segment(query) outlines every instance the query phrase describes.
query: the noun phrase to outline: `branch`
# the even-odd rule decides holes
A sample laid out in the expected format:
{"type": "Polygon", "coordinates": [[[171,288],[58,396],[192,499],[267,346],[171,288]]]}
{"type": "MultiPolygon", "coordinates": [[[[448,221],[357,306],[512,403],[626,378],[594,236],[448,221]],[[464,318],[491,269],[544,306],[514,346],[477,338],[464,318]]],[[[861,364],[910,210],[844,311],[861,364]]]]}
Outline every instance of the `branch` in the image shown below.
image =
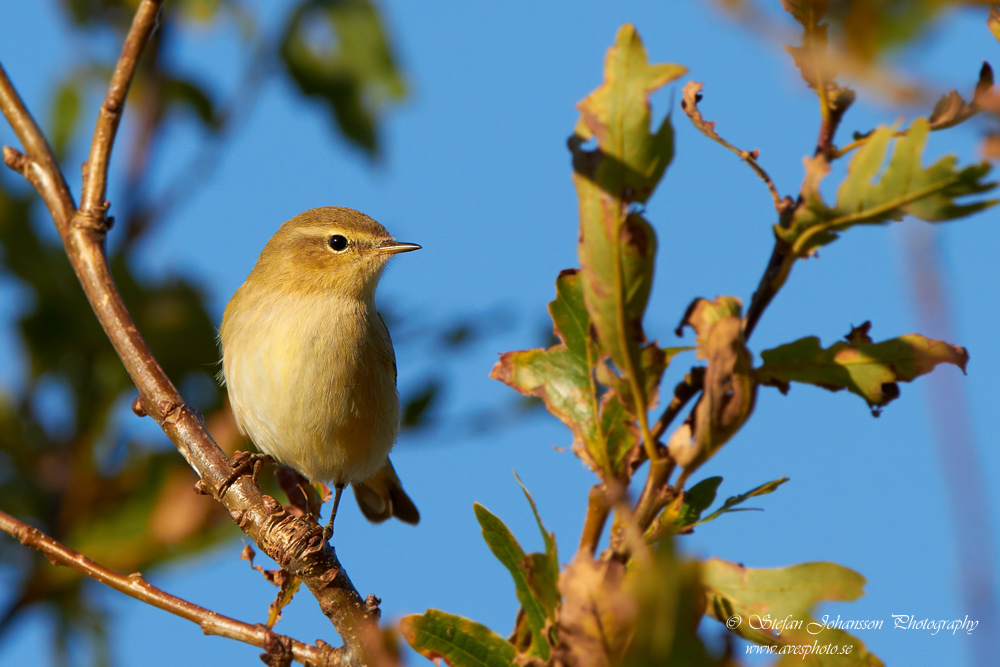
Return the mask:
{"type": "Polygon", "coordinates": [[[222,615],[172,595],[152,585],[138,573],[123,575],[106,568],[64,545],[37,529],[22,522],[0,510],[0,529],[18,540],[24,545],[42,552],[52,564],[69,567],[86,576],[124,594],[198,624],[206,635],[215,635],[237,640],[261,648],[268,648],[272,641],[268,639],[268,635],[274,635],[281,641],[290,643],[293,658],[300,663],[321,665],[337,663],[333,657],[341,651],[327,646],[318,647],[275,634],[260,624],[252,625],[222,615]]]}
{"type": "Polygon", "coordinates": [[[0,63],[0,110],[8,121],[25,150],[26,155],[6,146],[3,150],[3,158],[6,165],[24,176],[40,194],[55,221],[59,232],[64,239],[69,220],[75,211],[76,206],[62,173],[42,132],[25,106],[0,63]]]}
{"type": "MultiPolygon", "coordinates": [[[[786,281],[796,257],[789,245],[779,238],[775,242],[771,257],[748,307],[744,322],[744,337],[749,339],[760,317],[786,281]]],[[[833,141],[841,120],[855,98],[854,92],[846,88],[837,88],[828,104],[825,100],[822,108],[827,111],[823,116],[814,156],[829,163],[835,156],[833,141]]],[[[795,202],[786,197],[780,210],[779,225],[786,228],[791,225],[796,210],[802,205],[803,197],[801,193],[795,202]]]]}
{"type": "Polygon", "coordinates": [[[585,553],[593,557],[604,530],[610,510],[608,491],[605,484],[600,483],[593,486],[589,493],[587,512],[578,550],[581,553],[585,553]]]}
{"type": "Polygon", "coordinates": [[[681,106],[695,127],[706,136],[733,152],[750,167],[765,184],[779,213],[782,211],[783,201],[773,181],[769,175],[757,161],[759,150],[748,151],[740,149],[723,138],[715,129],[715,121],[706,121],[697,106],[703,97],[701,91],[703,83],[691,81],[684,86],[681,106]]]}
{"type": "Polygon", "coordinates": [[[160,426],[201,479],[201,487],[218,499],[245,533],[280,566],[303,580],[344,641],[343,663],[361,664],[378,645],[366,646],[366,639],[377,636],[379,613],[377,605],[363,600],[342,568],[332,547],[322,539],[322,531],[313,521],[293,516],[271,497],[263,495],[250,476],[242,476],[227,486],[231,473],[230,462],[205,429],[199,414],[188,406],[155,359],[123,303],[111,276],[104,250],[107,167],[115,133],[135,65],[152,30],[161,0],[143,0],[130,30],[97,124],[84,181],[84,203],[77,211],[62,174],[42,133],[0,66],[0,108],[25,148],[25,155],[7,146],[3,152],[4,162],[26,177],[42,195],[62,238],[70,261],[101,325],[139,391],[137,406],[160,426]]]}
{"type": "Polygon", "coordinates": [[[156,26],[162,0],[143,0],[136,13],[128,33],[119,59],[113,73],[106,97],[100,108],[87,162],[85,164],[80,208],[78,214],[105,228],[104,215],[108,209],[105,199],[108,172],[111,150],[124,109],[125,100],[142,52],[156,26]]]}

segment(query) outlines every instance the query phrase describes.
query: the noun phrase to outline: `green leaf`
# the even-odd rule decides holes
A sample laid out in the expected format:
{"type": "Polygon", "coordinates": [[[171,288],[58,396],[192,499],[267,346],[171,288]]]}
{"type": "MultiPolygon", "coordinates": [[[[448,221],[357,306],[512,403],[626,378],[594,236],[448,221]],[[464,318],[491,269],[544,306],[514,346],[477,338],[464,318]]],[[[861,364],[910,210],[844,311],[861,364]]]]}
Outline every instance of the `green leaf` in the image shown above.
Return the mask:
{"type": "Polygon", "coordinates": [[[52,147],[56,156],[63,157],[79,123],[82,109],[83,97],[81,81],[75,77],[71,77],[60,84],[56,91],[52,106],[50,125],[51,129],[52,147]]]}
{"type": "Polygon", "coordinates": [[[841,231],[860,224],[877,224],[901,219],[908,213],[931,223],[963,217],[992,206],[997,200],[979,200],[966,204],[955,203],[956,198],[984,193],[994,188],[995,184],[981,181],[990,170],[988,162],[956,171],[956,157],[946,156],[925,170],[921,165],[921,157],[930,127],[927,119],[917,118],[904,136],[897,139],[891,159],[880,179],[875,179],[884,161],[888,146],[896,132],[896,127],[880,127],[873,132],[850,164],[847,177],[840,187],[836,204],[832,207],[825,205],[817,187],[829,168],[824,160],[807,160],[807,178],[803,188],[804,202],[796,211],[790,228],[775,226],[777,236],[790,245],[792,256],[803,257],[836,239],[841,231]]]}
{"type": "MultiPolygon", "coordinates": [[[[706,523],[715,519],[725,513],[737,511],[746,511],[746,509],[740,510],[732,509],[745,502],[748,498],[769,494],[773,492],[780,486],[790,480],[786,476],[782,478],[765,483],[749,491],[739,495],[728,498],[720,508],[707,517],[696,521],[695,525],[706,523]]],[[[709,478],[712,479],[722,479],[720,478],[709,478]]]]}
{"type": "Polygon", "coordinates": [[[529,585],[546,612],[547,617],[554,622],[559,602],[558,584],[559,570],[558,553],[554,534],[546,530],[534,501],[532,497],[516,473],[514,474],[531,507],[543,539],[545,550],[542,554],[534,553],[529,555],[527,572],[529,585]]]}
{"type": "Polygon", "coordinates": [[[867,322],[850,333],[847,341],[838,342],[824,350],[818,337],[808,337],[761,353],[763,364],[756,372],[761,383],[777,386],[783,392],[787,392],[789,382],[793,381],[815,385],[833,391],[846,389],[864,398],[875,413],[899,395],[898,381],[910,381],[933,370],[938,365],[944,363],[954,364],[964,371],[970,356],[964,348],[914,334],[906,335],[874,344],[867,335],[871,323],[867,322]]]}
{"type": "Polygon", "coordinates": [[[714,502],[718,488],[723,480],[719,475],[702,480],[683,493],[683,498],[676,526],[682,528],[697,524],[703,512],[714,502]]]}
{"type": "Polygon", "coordinates": [[[617,476],[624,468],[624,462],[636,441],[634,430],[625,417],[624,407],[614,394],[607,393],[600,402],[593,369],[599,358],[599,352],[590,335],[591,320],[584,304],[581,279],[577,270],[562,271],[556,282],[556,299],[549,304],[555,334],[563,342],[548,349],[510,352],[503,354],[492,370],[490,377],[502,381],[523,394],[541,398],[549,411],[570,428],[574,435],[574,450],[597,471],[617,476]]]}
{"type": "Polygon", "coordinates": [[[378,154],[377,119],[379,113],[388,103],[402,99],[405,94],[405,83],[397,68],[377,8],[368,0],[311,0],[301,4],[294,12],[286,28],[281,47],[281,54],[290,75],[305,95],[319,98],[329,106],[338,125],[345,137],[374,156],[378,154]]]}
{"type": "Polygon", "coordinates": [[[513,645],[485,626],[465,618],[429,608],[424,614],[404,616],[400,621],[400,632],[412,648],[430,660],[442,659],[452,667],[510,667],[515,661],[515,649],[513,645]]]}
{"type": "Polygon", "coordinates": [[[516,594],[524,612],[532,635],[532,643],[528,653],[549,660],[550,648],[545,631],[547,615],[545,607],[535,593],[529,581],[529,574],[526,567],[527,557],[520,545],[503,522],[480,504],[474,503],[474,511],[482,529],[483,536],[490,549],[497,558],[509,571],[514,581],[516,594]]]}
{"type": "Polygon", "coordinates": [[[702,580],[707,600],[706,614],[724,623],[731,631],[758,644],[775,646],[826,644],[852,645],[850,653],[833,656],[813,656],[816,664],[868,667],[877,667],[884,664],[868,651],[860,640],[841,630],[827,628],[812,617],[812,608],[823,600],[851,601],[863,595],[864,578],[856,572],[837,564],[820,562],[773,569],[752,569],[717,559],[711,559],[702,565],[702,580]]]}
{"type": "Polygon", "coordinates": [[[664,541],[651,551],[650,556],[634,564],[627,576],[626,587],[636,604],[635,625],[624,663],[626,667],[682,666],[687,667],[719,667],[733,663],[711,657],[698,635],[697,629],[703,616],[704,606],[698,562],[677,558],[670,541],[664,541]]]}
{"type": "MultiPolygon", "coordinates": [[[[647,53],[633,26],[626,24],[619,30],[616,41],[606,54],[603,84],[578,104],[581,116],[570,144],[573,154],[574,178],[580,205],[580,232],[579,253],[582,269],[585,302],[600,344],[637,393],[645,393],[647,385],[640,357],[640,346],[646,341],[641,322],[651,289],[656,240],[652,227],[639,213],[628,208],[634,203],[644,203],[652,193],[673,157],[673,131],[668,117],[653,134],[648,95],[687,71],[677,64],[648,64],[647,53]],[[597,143],[595,150],[583,149],[584,143],[593,140],[597,143]]],[[[647,396],[634,396],[633,412],[646,411],[647,396]]]]}
{"type": "Polygon", "coordinates": [[[205,90],[192,81],[176,77],[170,77],[163,81],[162,93],[167,104],[190,110],[202,122],[204,126],[213,131],[219,131],[222,126],[222,120],[219,116],[211,99],[205,90]]]}

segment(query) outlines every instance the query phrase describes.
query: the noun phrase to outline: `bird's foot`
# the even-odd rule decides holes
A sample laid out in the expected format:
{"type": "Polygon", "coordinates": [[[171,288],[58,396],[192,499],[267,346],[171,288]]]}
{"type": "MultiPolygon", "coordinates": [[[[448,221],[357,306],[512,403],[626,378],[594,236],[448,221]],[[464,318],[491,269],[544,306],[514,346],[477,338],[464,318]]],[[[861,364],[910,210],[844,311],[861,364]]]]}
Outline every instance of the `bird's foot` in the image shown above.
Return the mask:
{"type": "Polygon", "coordinates": [[[269,455],[261,453],[237,451],[230,462],[231,473],[219,488],[217,496],[221,499],[233,484],[241,477],[250,474],[255,485],[257,484],[259,474],[265,462],[276,464],[275,459],[269,455]]]}

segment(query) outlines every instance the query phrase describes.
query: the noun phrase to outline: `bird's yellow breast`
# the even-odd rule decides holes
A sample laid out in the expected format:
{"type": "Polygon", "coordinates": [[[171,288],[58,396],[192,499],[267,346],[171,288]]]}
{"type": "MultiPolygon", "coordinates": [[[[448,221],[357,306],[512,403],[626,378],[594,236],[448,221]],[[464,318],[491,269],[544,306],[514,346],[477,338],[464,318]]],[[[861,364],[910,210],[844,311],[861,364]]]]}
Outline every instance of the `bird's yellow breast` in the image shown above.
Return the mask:
{"type": "Polygon", "coordinates": [[[240,429],[263,451],[313,480],[347,484],[368,479],[383,465],[397,437],[399,412],[392,345],[372,302],[318,292],[277,293],[243,287],[236,293],[226,312],[220,334],[223,350],[223,371],[233,411],[240,429]]]}

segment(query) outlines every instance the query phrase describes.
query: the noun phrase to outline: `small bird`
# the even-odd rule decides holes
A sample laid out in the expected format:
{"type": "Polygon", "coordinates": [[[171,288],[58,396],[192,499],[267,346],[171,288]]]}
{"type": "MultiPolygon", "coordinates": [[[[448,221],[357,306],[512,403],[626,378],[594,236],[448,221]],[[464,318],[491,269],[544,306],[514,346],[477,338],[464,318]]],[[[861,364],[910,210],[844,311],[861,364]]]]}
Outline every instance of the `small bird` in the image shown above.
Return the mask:
{"type": "Polygon", "coordinates": [[[311,209],[285,222],[267,243],[251,273],[226,306],[220,333],[224,380],[239,431],[249,436],[261,451],[315,482],[331,482],[335,490],[334,504],[327,530],[330,535],[343,488],[351,483],[363,515],[374,523],[393,516],[415,525],[420,513],[403,489],[388,457],[397,437],[399,418],[395,355],[389,332],[374,303],[376,288],[388,260],[395,254],[420,249],[417,244],[397,242],[380,223],[357,211],[337,206],[311,209]]]}

